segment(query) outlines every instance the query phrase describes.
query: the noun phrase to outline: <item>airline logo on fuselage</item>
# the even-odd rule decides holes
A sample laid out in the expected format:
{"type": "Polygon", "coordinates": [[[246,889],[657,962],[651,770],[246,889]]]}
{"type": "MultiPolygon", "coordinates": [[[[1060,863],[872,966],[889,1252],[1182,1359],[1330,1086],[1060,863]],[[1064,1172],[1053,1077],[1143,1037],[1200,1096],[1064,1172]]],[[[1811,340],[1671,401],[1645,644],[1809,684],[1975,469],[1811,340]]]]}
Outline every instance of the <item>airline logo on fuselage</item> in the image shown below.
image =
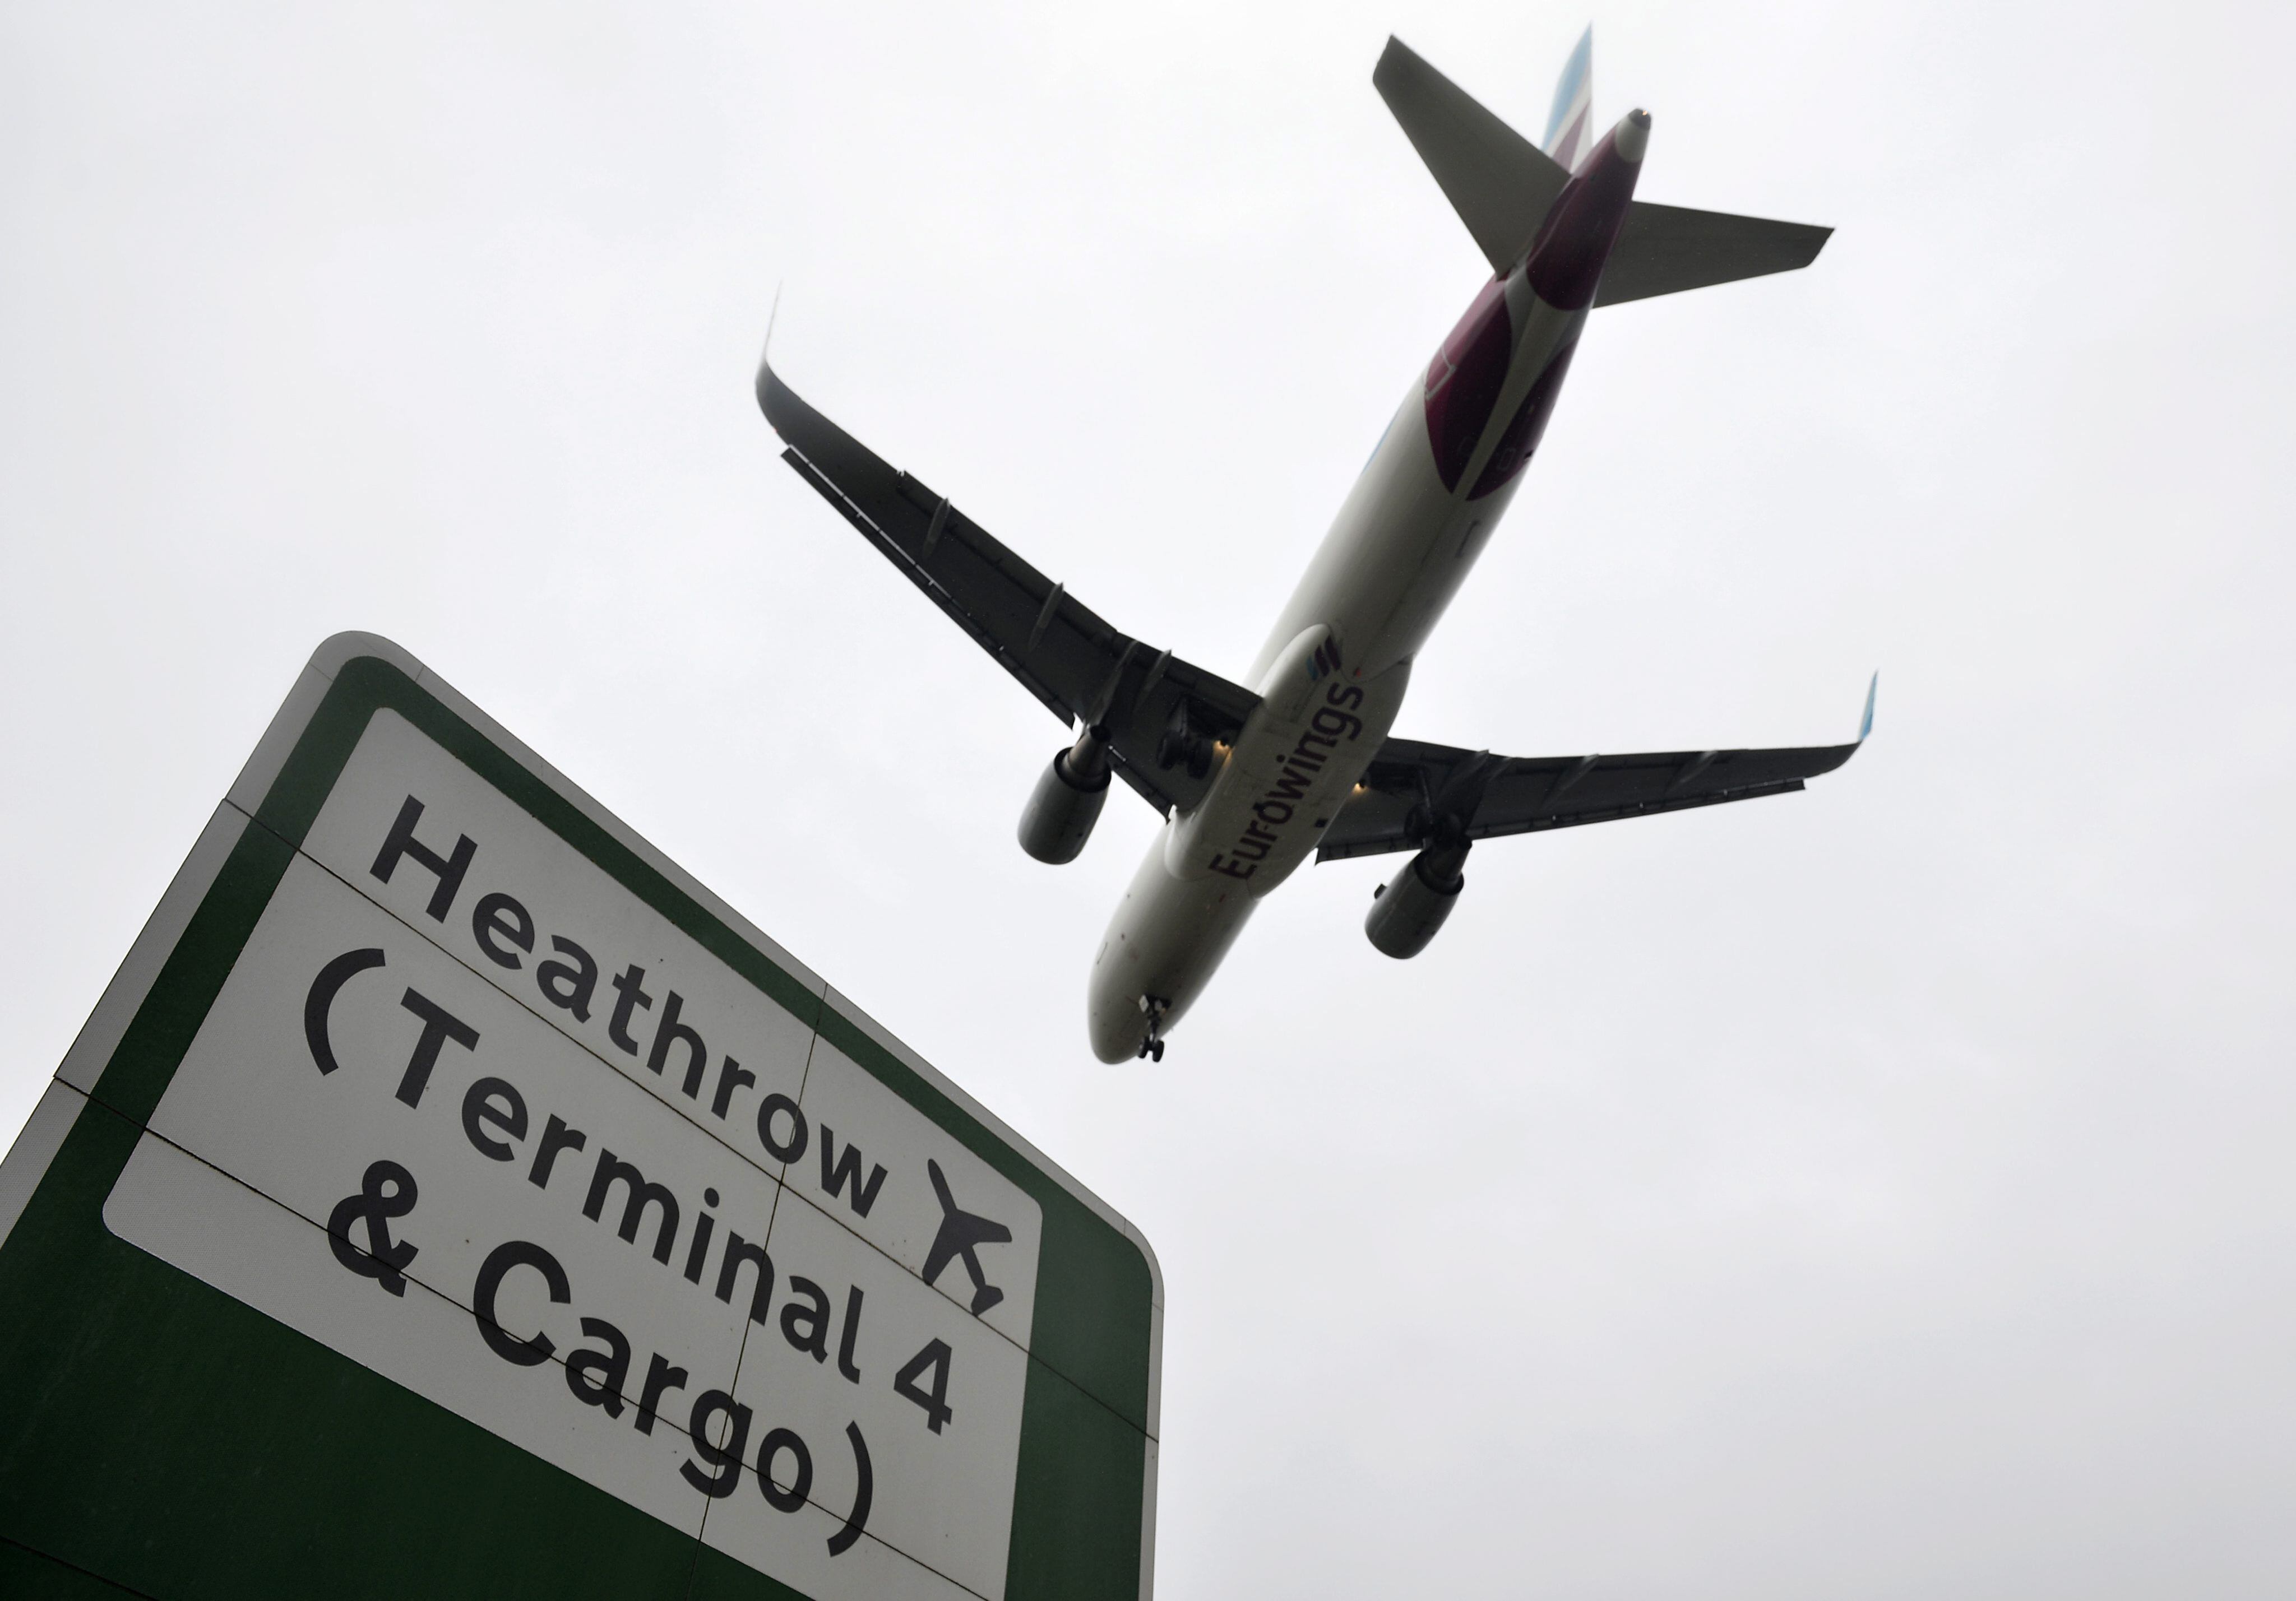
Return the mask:
{"type": "MultiPolygon", "coordinates": [[[[1352,746],[1360,737],[1365,724],[1353,712],[1364,703],[1365,692],[1361,687],[1335,682],[1325,690],[1324,704],[1316,707],[1274,780],[1252,807],[1242,832],[1226,852],[1213,852],[1207,864],[1210,871],[1249,881],[1283,838],[1284,831],[1295,820],[1342,744],[1352,746]]],[[[1338,666],[1333,644],[1332,666],[1338,666]]]]}

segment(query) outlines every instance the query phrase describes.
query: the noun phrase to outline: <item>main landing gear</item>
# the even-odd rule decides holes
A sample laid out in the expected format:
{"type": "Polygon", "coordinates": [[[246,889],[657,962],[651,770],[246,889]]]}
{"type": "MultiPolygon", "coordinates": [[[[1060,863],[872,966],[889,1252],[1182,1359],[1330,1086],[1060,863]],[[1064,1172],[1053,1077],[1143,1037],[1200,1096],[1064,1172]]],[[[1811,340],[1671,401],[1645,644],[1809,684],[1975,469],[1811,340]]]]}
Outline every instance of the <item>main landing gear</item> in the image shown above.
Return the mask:
{"type": "Polygon", "coordinates": [[[1160,1061],[1164,1054],[1165,1043],[1160,1036],[1164,1016],[1169,1010],[1170,1001],[1160,998],[1144,995],[1139,1001],[1140,1009],[1147,1016],[1147,1025],[1136,1053],[1137,1058],[1160,1061]]]}

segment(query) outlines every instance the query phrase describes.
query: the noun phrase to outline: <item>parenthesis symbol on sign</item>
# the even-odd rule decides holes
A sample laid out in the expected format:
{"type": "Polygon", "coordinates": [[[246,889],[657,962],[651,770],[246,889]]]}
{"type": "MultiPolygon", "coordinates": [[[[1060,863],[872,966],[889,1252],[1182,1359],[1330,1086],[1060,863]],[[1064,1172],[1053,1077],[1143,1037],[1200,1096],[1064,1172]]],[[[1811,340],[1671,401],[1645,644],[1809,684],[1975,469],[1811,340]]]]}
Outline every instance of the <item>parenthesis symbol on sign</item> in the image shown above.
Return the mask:
{"type": "Polygon", "coordinates": [[[870,1457],[863,1436],[857,1423],[849,1421],[845,1431],[856,1456],[857,1485],[853,1507],[842,1528],[826,1541],[827,1548],[832,1557],[842,1554],[860,1539],[871,1510],[873,1489],[873,1482],[870,1457]]]}
{"type": "Polygon", "coordinates": [[[357,973],[385,965],[385,952],[375,947],[351,951],[331,960],[317,974],[308,994],[304,1009],[304,1023],[307,1043],[321,1075],[331,1074],[340,1066],[332,1050],[328,1028],[331,1008],[340,987],[357,973]]]}

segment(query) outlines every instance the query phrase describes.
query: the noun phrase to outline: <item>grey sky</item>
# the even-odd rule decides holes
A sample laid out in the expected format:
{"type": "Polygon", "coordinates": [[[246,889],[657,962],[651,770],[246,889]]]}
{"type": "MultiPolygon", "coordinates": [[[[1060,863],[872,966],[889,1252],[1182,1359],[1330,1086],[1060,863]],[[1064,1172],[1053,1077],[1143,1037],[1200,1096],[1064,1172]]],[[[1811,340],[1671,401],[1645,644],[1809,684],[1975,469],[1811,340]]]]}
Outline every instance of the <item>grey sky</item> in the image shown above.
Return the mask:
{"type": "Polygon", "coordinates": [[[1846,739],[1870,668],[1884,674],[1876,742],[1804,796],[1488,845],[1431,952],[1389,963],[1357,927],[1388,861],[1307,870],[1266,907],[1159,1068],[1098,1066],[1082,1033],[1085,965],[1155,820],[1122,795],[1074,868],[1028,862],[1011,832],[1058,728],[780,465],[747,383],[777,282],[776,361],[800,391],[1128,631],[1239,673],[1397,401],[1480,279],[1481,261],[1367,81],[1389,30],[1532,130],[1585,12],[1525,6],[98,7],[0,7],[0,629],[10,1060],[0,1074],[0,1130],[12,1133],[312,646],[345,626],[399,640],[1141,1224],[1168,1278],[1159,1580],[1168,1596],[2284,1596],[2296,1587],[2296,1092],[2291,716],[2289,12],[2232,5],[1607,5],[1594,13],[1596,118],[1653,110],[1645,198],[1837,225],[1809,273],[1599,313],[1525,491],[1419,669],[1399,733],[1532,755],[1846,739]]]}

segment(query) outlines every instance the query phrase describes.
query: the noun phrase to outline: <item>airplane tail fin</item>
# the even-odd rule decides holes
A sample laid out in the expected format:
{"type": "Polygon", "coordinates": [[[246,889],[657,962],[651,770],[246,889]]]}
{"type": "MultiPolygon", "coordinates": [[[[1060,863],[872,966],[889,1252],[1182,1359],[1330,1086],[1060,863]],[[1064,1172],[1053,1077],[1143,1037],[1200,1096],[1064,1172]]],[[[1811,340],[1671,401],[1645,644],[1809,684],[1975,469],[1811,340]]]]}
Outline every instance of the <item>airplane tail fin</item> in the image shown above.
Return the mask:
{"type": "Polygon", "coordinates": [[[1588,145],[1591,119],[1591,23],[1570,53],[1558,80],[1546,134],[1540,144],[1544,151],[1566,169],[1574,168],[1588,145]]]}
{"type": "MultiPolygon", "coordinates": [[[[1570,176],[1569,162],[1583,154],[1591,124],[1591,28],[1566,62],[1550,118],[1546,149],[1535,146],[1393,37],[1373,74],[1378,90],[1496,272],[1505,274],[1520,262],[1570,176]]],[[[1593,300],[1597,307],[1798,268],[1814,260],[1833,230],[1825,227],[1677,208],[1632,201],[1593,300]]]]}

